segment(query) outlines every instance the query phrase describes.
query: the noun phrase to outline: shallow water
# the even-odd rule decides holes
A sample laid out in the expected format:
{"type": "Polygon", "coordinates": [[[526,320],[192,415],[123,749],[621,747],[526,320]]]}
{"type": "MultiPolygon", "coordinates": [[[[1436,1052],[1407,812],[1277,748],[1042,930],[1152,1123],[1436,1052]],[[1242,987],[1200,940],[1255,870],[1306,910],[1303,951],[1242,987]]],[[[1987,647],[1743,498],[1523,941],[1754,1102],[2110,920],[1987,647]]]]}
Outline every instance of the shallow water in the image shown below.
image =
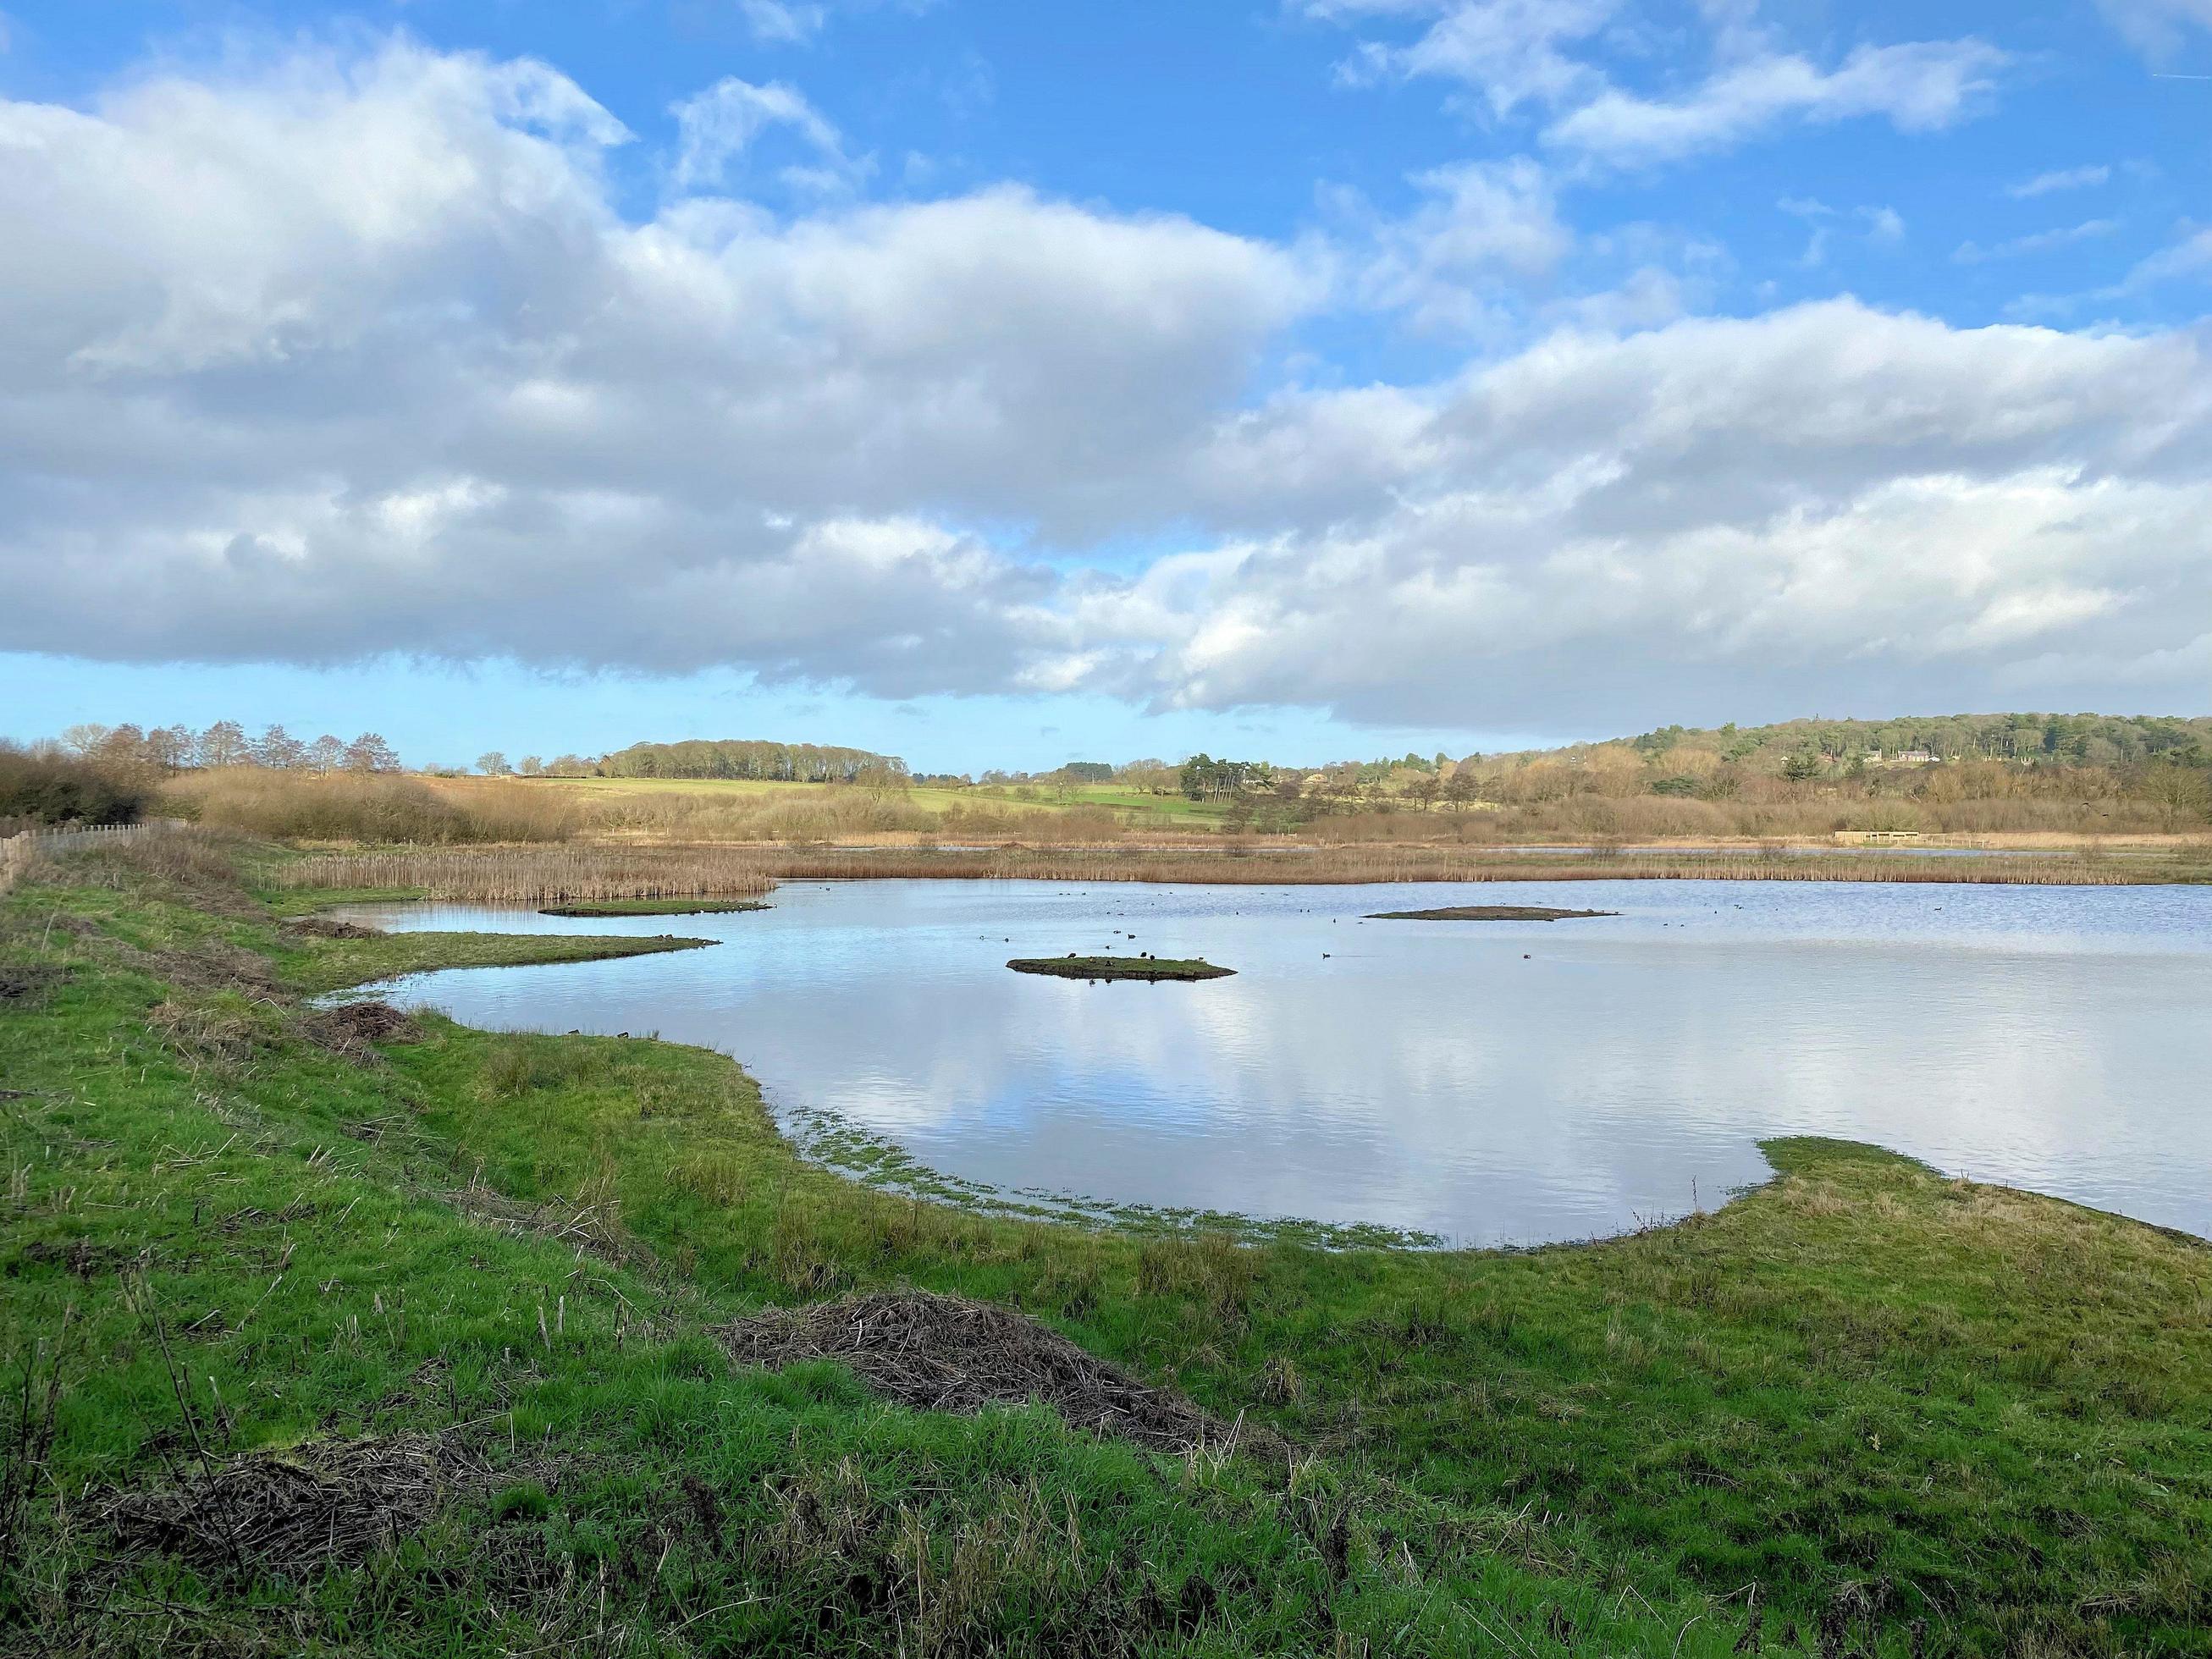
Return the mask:
{"type": "Polygon", "coordinates": [[[1601,1235],[1714,1204],[1766,1173],[1757,1139],[1808,1131],[1875,1141],[1980,1180],[2007,1182],[2212,1236],[2212,1092],[2205,1080],[2212,999],[2212,887],[2084,888],[1697,882],[1432,884],[1267,889],[915,880],[785,884],[765,913],[586,921],[458,905],[359,906],[339,914],[385,927],[690,935],[726,941],[713,950],[574,965],[453,970],[396,982],[390,994],[485,1028],[647,1033],[716,1047],[744,1062],[786,1117],[824,1111],[896,1143],[930,1168],[1000,1189],[1418,1230],[1465,1243],[1531,1243],[1601,1235]],[[1010,973],[1009,957],[1073,952],[1204,957],[1237,975],[1199,984],[1093,984],[1010,973]],[[1362,921],[1367,912],[1480,902],[1619,909],[1619,917],[1540,923],[1362,921]]]}

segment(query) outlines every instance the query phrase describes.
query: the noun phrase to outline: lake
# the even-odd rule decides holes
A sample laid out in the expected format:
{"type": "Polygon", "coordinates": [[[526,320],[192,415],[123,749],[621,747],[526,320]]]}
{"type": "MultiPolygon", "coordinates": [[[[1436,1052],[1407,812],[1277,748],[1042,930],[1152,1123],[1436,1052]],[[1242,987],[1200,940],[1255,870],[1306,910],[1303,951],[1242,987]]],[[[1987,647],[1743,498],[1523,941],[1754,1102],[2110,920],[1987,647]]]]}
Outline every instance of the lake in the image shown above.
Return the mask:
{"type": "Polygon", "coordinates": [[[382,994],[484,1028],[647,1034],[716,1048],[741,1061],[802,1143],[828,1120],[892,1142],[927,1167],[998,1192],[1413,1230],[1462,1244],[1533,1243],[1608,1234],[1715,1205],[1766,1174],[1759,1138],[1808,1132],[1875,1141],[1975,1179],[2017,1184],[2203,1235],[2212,1234],[2212,1091],[2205,1081],[2212,1000],[2212,888],[1589,881],[1267,888],[915,880],[787,884],[763,913],[588,921],[448,903],[356,906],[333,914],[386,927],[699,935],[715,949],[575,965],[450,970],[392,982],[382,994]],[[1200,957],[1237,972],[1203,983],[1085,983],[1011,973],[1007,958],[1073,952],[1200,957]],[[1620,916],[1543,923],[1362,921],[1367,913],[1472,902],[1610,909],[1620,916]]]}

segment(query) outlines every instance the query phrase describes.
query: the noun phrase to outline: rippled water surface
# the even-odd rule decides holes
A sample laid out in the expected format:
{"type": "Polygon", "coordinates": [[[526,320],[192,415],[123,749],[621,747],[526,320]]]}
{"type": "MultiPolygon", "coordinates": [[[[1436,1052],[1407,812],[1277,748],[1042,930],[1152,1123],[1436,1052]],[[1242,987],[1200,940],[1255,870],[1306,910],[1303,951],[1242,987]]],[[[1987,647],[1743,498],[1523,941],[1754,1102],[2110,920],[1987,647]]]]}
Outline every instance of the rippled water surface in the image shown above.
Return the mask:
{"type": "Polygon", "coordinates": [[[1684,1212],[1764,1176],[1759,1138],[1806,1131],[1877,1141],[1978,1179],[2005,1181],[2212,1235],[2212,889],[1595,882],[1267,889],[907,881],[787,884],[764,913],[592,921],[450,905],[356,907],[343,914],[386,927],[690,934],[723,941],[712,950],[568,966],[454,970],[399,981],[392,994],[483,1027],[646,1033],[720,1048],[746,1065],[781,1112],[826,1111],[893,1141],[931,1168],[1001,1188],[1422,1230],[1463,1243],[1538,1242],[1602,1234],[1684,1212]],[[1237,974],[1199,984],[1088,984],[1010,973],[1007,957],[1073,951],[1203,956],[1237,974]],[[1619,917],[1544,924],[1361,921],[1368,912],[1474,902],[1619,909],[1619,917]]]}

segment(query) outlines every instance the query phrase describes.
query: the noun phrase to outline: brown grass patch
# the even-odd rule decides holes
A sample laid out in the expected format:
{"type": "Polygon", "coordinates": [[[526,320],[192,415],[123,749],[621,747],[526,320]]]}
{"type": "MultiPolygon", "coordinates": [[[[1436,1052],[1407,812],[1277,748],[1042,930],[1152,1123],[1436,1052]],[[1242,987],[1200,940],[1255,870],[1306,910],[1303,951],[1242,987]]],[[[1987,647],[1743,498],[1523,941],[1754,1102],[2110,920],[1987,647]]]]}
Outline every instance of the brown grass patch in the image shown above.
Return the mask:
{"type": "Polygon", "coordinates": [[[1018,1312],[966,1298],[909,1291],[877,1293],[788,1310],[771,1309],[727,1328],[720,1334],[739,1364],[778,1368],[806,1360],[830,1359],[848,1365],[875,1392],[916,1409],[973,1413],[988,1406],[1039,1402],[1054,1408],[1071,1426],[1129,1440],[1151,1449],[1180,1455],[1231,1438],[1224,1427],[1176,1392],[1146,1384],[1018,1312]]]}

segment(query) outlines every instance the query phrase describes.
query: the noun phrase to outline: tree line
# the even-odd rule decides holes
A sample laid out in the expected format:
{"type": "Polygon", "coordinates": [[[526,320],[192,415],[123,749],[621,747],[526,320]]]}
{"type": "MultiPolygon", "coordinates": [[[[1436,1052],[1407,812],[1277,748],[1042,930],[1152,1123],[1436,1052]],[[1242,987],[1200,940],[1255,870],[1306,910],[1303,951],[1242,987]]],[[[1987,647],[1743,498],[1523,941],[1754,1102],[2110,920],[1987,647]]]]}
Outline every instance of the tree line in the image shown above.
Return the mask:
{"type": "Polygon", "coordinates": [[[281,770],[368,773],[398,771],[402,764],[397,753],[381,734],[367,731],[349,740],[328,733],[309,739],[295,738],[281,725],[269,725],[253,737],[237,721],[222,720],[197,732],[184,725],[157,726],[81,724],[67,727],[53,747],[63,755],[123,773],[170,775],[186,770],[251,765],[281,770]]]}
{"type": "Polygon", "coordinates": [[[906,763],[899,757],[853,748],[759,740],[696,740],[666,743],[639,743],[603,757],[596,769],[599,775],[621,778],[723,779],[817,783],[903,785],[909,778],[906,763]]]}
{"type": "Polygon", "coordinates": [[[1731,723],[1712,730],[1668,726],[1629,739],[1632,746],[1650,757],[1674,750],[1711,750],[1729,762],[1751,762],[1778,756],[1803,775],[1814,775],[1801,756],[1831,768],[1859,760],[1875,764],[1983,760],[2063,766],[2124,766],[2157,761],[2196,765],[2212,763],[2212,718],[2195,717],[2010,713],[1903,718],[1879,720],[1808,719],[1746,728],[1731,723]]]}

